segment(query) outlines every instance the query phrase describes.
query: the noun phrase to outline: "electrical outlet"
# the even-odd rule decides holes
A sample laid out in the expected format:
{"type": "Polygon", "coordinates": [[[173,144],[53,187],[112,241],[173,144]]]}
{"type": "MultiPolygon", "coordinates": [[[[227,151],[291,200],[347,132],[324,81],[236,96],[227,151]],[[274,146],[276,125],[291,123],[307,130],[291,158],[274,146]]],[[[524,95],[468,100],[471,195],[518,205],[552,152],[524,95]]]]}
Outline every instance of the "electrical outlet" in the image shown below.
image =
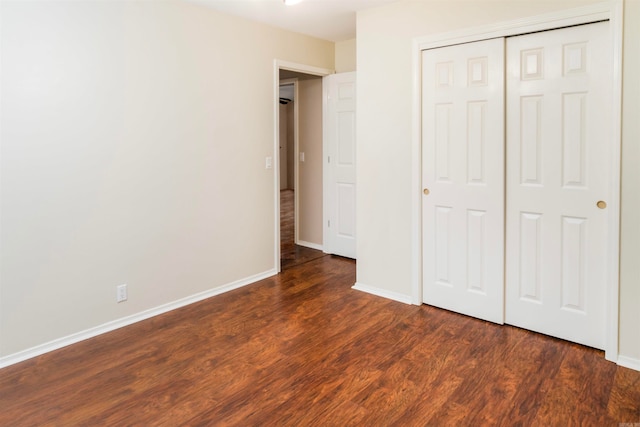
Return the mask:
{"type": "Polygon", "coordinates": [[[121,285],[117,286],[117,301],[118,303],[123,302],[127,300],[127,287],[126,283],[121,285]]]}

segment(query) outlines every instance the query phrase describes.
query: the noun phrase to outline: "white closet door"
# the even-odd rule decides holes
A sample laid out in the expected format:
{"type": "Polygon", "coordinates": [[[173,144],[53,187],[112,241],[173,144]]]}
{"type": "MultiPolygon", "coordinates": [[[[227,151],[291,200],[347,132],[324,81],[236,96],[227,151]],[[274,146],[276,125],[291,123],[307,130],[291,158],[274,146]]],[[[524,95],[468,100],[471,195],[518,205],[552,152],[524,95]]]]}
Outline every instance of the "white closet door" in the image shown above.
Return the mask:
{"type": "Polygon", "coordinates": [[[612,59],[608,37],[608,22],[593,24],[509,38],[507,44],[507,199],[506,323],[602,349],[605,342],[605,290],[608,211],[602,202],[606,203],[610,193],[610,121],[612,59]]]}
{"type": "Polygon", "coordinates": [[[423,299],[425,303],[498,323],[504,321],[504,56],[504,39],[501,38],[422,51],[423,118],[423,186],[424,190],[423,201],[423,299]]]}

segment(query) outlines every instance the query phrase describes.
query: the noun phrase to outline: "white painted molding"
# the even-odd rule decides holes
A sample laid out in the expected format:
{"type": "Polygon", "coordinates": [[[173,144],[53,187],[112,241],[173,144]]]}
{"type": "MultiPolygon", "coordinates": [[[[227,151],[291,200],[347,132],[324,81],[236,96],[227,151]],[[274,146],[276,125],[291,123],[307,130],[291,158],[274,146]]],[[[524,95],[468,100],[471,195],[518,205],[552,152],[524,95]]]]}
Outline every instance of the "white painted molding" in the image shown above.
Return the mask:
{"type": "Polygon", "coordinates": [[[228,292],[270,277],[276,275],[276,271],[272,269],[213,289],[195,294],[187,297],[116,320],[76,333],[0,358],[0,369],[44,354],[115,330],[151,318],[214,296],[228,292]]]}
{"type": "Polygon", "coordinates": [[[353,289],[374,295],[406,304],[412,305],[412,300],[411,296],[379,288],[357,282],[352,286],[352,290],[353,289]]]}
{"type": "Polygon", "coordinates": [[[276,59],[275,64],[278,69],[283,69],[291,71],[320,76],[324,76],[332,74],[336,71],[328,69],[302,64],[286,61],[276,59]]]}
{"type": "MultiPolygon", "coordinates": [[[[280,105],[279,101],[280,95],[280,79],[279,74],[280,68],[278,60],[274,60],[273,77],[273,145],[271,154],[273,158],[272,164],[273,168],[274,214],[274,237],[273,260],[273,267],[278,274],[281,270],[281,241],[280,218],[280,171],[279,153],[280,131],[280,105]]],[[[293,95],[296,99],[295,105],[297,105],[297,92],[293,95]]],[[[297,85],[293,86],[295,91],[297,85]]]]}
{"type": "Polygon", "coordinates": [[[505,37],[607,20],[610,21],[611,40],[613,53],[613,99],[612,118],[614,130],[611,141],[616,145],[612,151],[612,217],[609,229],[610,240],[608,249],[607,272],[608,279],[607,283],[605,359],[615,362],[618,360],[619,334],[619,264],[620,208],[620,167],[622,75],[623,0],[611,0],[584,7],[568,9],[516,20],[503,22],[415,38],[413,42],[413,110],[412,153],[413,157],[412,170],[413,191],[412,208],[412,300],[422,303],[422,195],[421,127],[421,50],[429,49],[499,37],[505,37]]]}
{"type": "Polygon", "coordinates": [[[412,114],[412,144],[411,148],[412,162],[411,205],[412,203],[411,222],[412,226],[411,241],[412,250],[411,255],[411,277],[412,299],[413,304],[418,305],[423,303],[422,283],[423,279],[422,223],[422,120],[422,56],[418,41],[414,40],[412,56],[413,77],[412,81],[413,87],[412,114]]]}
{"type": "Polygon", "coordinates": [[[612,156],[610,169],[614,172],[610,178],[611,210],[610,214],[614,221],[610,221],[608,230],[609,238],[607,251],[608,255],[607,261],[606,316],[605,358],[616,363],[619,356],[619,293],[620,276],[619,271],[620,247],[620,224],[621,214],[620,207],[621,201],[620,197],[621,185],[621,152],[622,136],[621,132],[622,114],[622,82],[623,8],[622,0],[613,0],[611,4],[610,35],[613,48],[613,94],[611,114],[613,123],[611,136],[612,148],[612,156]]]}
{"type": "Polygon", "coordinates": [[[620,366],[638,371],[640,371],[640,359],[633,358],[625,356],[619,355],[618,357],[617,364],[620,366]]]}
{"type": "Polygon", "coordinates": [[[545,14],[509,21],[486,25],[416,38],[415,42],[421,50],[500,37],[505,37],[577,25],[610,19],[617,0],[613,0],[609,2],[604,2],[588,6],[557,11],[545,14]]]}
{"type": "Polygon", "coordinates": [[[297,245],[302,246],[313,249],[323,251],[323,245],[299,240],[296,243],[297,245]]]}

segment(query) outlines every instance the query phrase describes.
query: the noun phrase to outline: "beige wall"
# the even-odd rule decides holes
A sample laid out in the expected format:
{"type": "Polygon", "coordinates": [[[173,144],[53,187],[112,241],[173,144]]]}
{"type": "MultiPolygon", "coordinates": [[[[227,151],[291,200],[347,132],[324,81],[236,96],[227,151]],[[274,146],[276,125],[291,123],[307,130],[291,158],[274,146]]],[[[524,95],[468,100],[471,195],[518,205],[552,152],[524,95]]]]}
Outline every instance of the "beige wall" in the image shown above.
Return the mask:
{"type": "Polygon", "coordinates": [[[299,96],[297,100],[299,111],[299,153],[304,152],[305,162],[298,161],[299,171],[299,186],[298,190],[299,204],[299,241],[321,246],[323,242],[323,233],[322,220],[323,210],[322,139],[322,78],[299,80],[298,92],[299,96]]]}
{"type": "MultiPolygon", "coordinates": [[[[412,105],[413,101],[412,78],[412,40],[418,37],[516,19],[589,4],[598,1],[485,1],[405,1],[359,13],[357,18],[358,110],[358,145],[357,254],[357,279],[359,283],[407,297],[412,293],[412,231],[411,226],[412,204],[412,105]]],[[[640,307],[639,271],[640,257],[638,222],[640,215],[640,191],[638,165],[640,161],[638,122],[640,111],[638,92],[640,22],[639,1],[627,1],[625,48],[624,118],[622,197],[621,311],[620,350],[623,355],[640,361],[640,335],[638,331],[640,307]]]]}
{"type": "Polygon", "coordinates": [[[347,40],[335,43],[335,63],[336,73],[350,72],[357,70],[356,39],[347,40]]]}
{"type": "Polygon", "coordinates": [[[287,173],[288,189],[294,189],[295,181],[295,133],[294,109],[295,101],[286,104],[287,126],[287,173]]]}
{"type": "Polygon", "coordinates": [[[281,148],[280,151],[279,165],[280,169],[280,188],[281,190],[289,188],[288,182],[288,164],[287,160],[288,154],[288,125],[289,119],[287,113],[287,105],[283,104],[279,104],[279,144],[281,148]]]}
{"type": "Polygon", "coordinates": [[[280,181],[280,189],[294,189],[295,179],[294,161],[295,155],[295,139],[294,130],[295,132],[294,100],[285,104],[281,104],[279,108],[280,130],[279,136],[280,138],[280,144],[286,146],[286,158],[280,159],[280,166],[281,170],[280,181]]]}
{"type": "Polygon", "coordinates": [[[116,2],[2,1],[1,27],[2,53],[1,181],[0,352],[1,357],[260,274],[274,271],[274,169],[265,169],[265,157],[274,155],[273,60],[277,59],[330,69],[334,68],[334,44],[225,15],[196,4],[184,2],[116,2]],[[116,285],[129,284],[129,301],[119,304],[115,302],[116,285]]]}

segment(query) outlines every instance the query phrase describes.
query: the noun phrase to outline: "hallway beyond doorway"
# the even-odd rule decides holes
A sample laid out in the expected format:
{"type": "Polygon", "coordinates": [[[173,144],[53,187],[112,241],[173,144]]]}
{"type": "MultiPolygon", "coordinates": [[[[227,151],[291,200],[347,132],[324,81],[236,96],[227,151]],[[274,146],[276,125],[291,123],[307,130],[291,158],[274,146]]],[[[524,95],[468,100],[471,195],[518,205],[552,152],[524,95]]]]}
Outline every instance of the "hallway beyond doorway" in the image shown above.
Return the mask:
{"type": "Polygon", "coordinates": [[[301,246],[295,244],[295,229],[294,194],[294,190],[290,189],[280,190],[280,220],[281,242],[281,269],[284,270],[285,268],[300,264],[323,256],[325,254],[321,251],[301,246]]]}

